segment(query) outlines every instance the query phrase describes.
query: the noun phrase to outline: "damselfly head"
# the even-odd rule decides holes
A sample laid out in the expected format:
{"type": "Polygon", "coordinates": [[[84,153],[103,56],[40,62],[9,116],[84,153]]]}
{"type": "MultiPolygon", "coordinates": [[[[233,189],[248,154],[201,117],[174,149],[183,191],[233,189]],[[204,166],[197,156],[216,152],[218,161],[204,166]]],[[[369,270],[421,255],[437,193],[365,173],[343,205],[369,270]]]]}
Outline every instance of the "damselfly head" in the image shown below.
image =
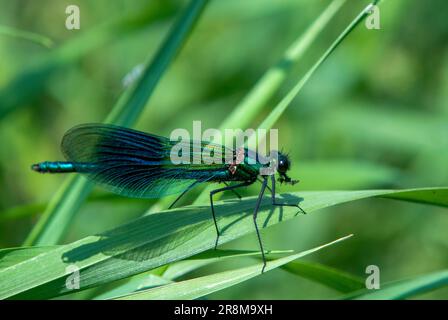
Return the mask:
{"type": "Polygon", "coordinates": [[[289,177],[286,173],[290,170],[291,162],[288,155],[280,152],[278,152],[278,156],[277,171],[278,172],[280,177],[279,177],[278,181],[281,183],[285,183],[293,185],[300,181],[294,180],[289,177]]]}
{"type": "Polygon", "coordinates": [[[278,152],[278,160],[277,169],[280,175],[285,174],[290,168],[291,163],[288,156],[287,155],[280,152],[278,152]]]}

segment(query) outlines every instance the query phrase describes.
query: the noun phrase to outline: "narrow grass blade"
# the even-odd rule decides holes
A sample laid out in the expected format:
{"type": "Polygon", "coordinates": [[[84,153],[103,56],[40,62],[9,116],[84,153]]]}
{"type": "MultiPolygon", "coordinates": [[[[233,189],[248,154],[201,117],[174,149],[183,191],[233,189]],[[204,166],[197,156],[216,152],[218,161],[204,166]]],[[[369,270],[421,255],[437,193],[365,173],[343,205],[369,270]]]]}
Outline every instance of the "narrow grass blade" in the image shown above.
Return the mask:
{"type": "Polygon", "coordinates": [[[94,300],[107,300],[122,296],[127,294],[146,289],[153,287],[156,287],[172,283],[173,281],[167,279],[163,277],[152,274],[143,274],[136,276],[128,282],[117,287],[111,290],[93,297],[94,300]]]}
{"type": "Polygon", "coordinates": [[[18,110],[23,107],[32,107],[34,104],[28,102],[37,95],[41,93],[47,82],[54,73],[72,64],[93,50],[134,31],[139,30],[143,27],[157,21],[165,19],[173,14],[176,8],[169,5],[160,5],[156,4],[150,4],[143,12],[139,12],[131,16],[120,17],[107,22],[89,30],[44,54],[33,59],[17,75],[10,79],[5,87],[0,88],[0,120],[13,111],[18,110]]]}
{"type": "Polygon", "coordinates": [[[220,129],[237,128],[246,128],[255,118],[266,104],[275,94],[281,86],[294,66],[303,56],[314,42],[317,37],[339,10],[347,0],[334,0],[328,6],[307,30],[294,41],[286,51],[284,55],[277,63],[267,70],[255,85],[224,121],[221,125],[220,129]]]}
{"type": "MultiPolygon", "coordinates": [[[[0,212],[0,223],[6,221],[10,221],[23,218],[27,218],[31,217],[38,216],[43,212],[48,205],[48,203],[31,203],[29,204],[21,205],[14,207],[9,208],[4,211],[0,212]]],[[[103,202],[106,206],[113,206],[118,203],[126,202],[130,206],[136,205],[141,206],[142,203],[148,203],[144,199],[130,198],[126,198],[112,193],[94,192],[87,199],[87,205],[103,202]]]]}
{"type": "MultiPolygon", "coordinates": [[[[349,24],[318,60],[276,106],[260,125],[258,129],[264,129],[269,130],[279,118],[316,71],[323,63],[355,28],[367,17],[371,10],[372,5],[376,5],[379,1],[378,0],[373,2],[363,9],[361,13],[349,24]]],[[[249,140],[249,145],[254,142],[249,140]]],[[[253,141],[256,137],[252,136],[253,141]]]]}
{"type": "Polygon", "coordinates": [[[44,246],[40,247],[22,247],[14,248],[0,249],[0,269],[6,268],[26,260],[34,257],[38,255],[49,251],[56,248],[58,246],[44,246]]]}
{"type": "Polygon", "coordinates": [[[380,290],[364,290],[360,293],[353,295],[347,297],[361,300],[393,300],[410,298],[442,287],[448,286],[448,269],[420,276],[409,279],[385,284],[380,290]]]}
{"type": "Polygon", "coordinates": [[[132,125],[137,119],[153,92],[160,79],[185,43],[209,0],[192,0],[179,17],[171,29],[168,35],[153,59],[147,66],[139,80],[124,95],[119,101],[107,118],[105,122],[128,126],[132,125]]]}
{"type": "MultiPolygon", "coordinates": [[[[116,297],[122,296],[152,287],[154,287],[173,282],[178,278],[184,275],[207,265],[229,259],[254,256],[259,256],[262,254],[258,251],[238,250],[211,250],[205,252],[170,265],[164,270],[157,274],[159,275],[154,275],[152,270],[149,274],[143,274],[135,276],[128,282],[117,287],[109,291],[96,296],[95,299],[112,299],[116,297]]],[[[279,251],[271,251],[267,252],[268,255],[275,254],[282,254],[291,253],[291,250],[279,251]]]]}
{"type": "Polygon", "coordinates": [[[356,291],[365,288],[365,284],[363,279],[343,271],[314,262],[302,261],[296,261],[283,265],[281,268],[293,274],[316,282],[338,291],[345,293],[356,291]]]}
{"type": "MultiPolygon", "coordinates": [[[[176,262],[213,248],[216,234],[211,218],[210,207],[206,205],[185,207],[144,216],[120,227],[94,236],[89,236],[72,243],[60,246],[14,265],[0,270],[0,299],[9,297],[24,298],[49,298],[73,292],[65,287],[66,267],[73,264],[79,268],[81,277],[81,290],[90,288],[151,270],[169,263],[176,262]]],[[[426,193],[428,203],[432,196],[436,205],[448,207],[448,188],[428,188],[424,189],[301,192],[282,195],[283,201],[294,203],[300,202],[301,207],[310,214],[316,210],[348,202],[373,197],[389,196],[393,194],[405,195],[408,200],[414,195],[418,198],[422,198],[422,193],[426,193]]],[[[219,244],[223,244],[254,231],[252,215],[257,197],[250,197],[240,200],[221,201],[216,203],[216,213],[222,234],[219,244]]],[[[258,224],[262,229],[302,215],[295,208],[289,207],[278,208],[271,205],[270,199],[266,196],[261,203],[258,219],[258,224]]]]}
{"type": "MultiPolygon", "coordinates": [[[[379,1],[375,1],[366,7],[347,27],[330,46],[318,60],[299,81],[287,94],[275,107],[259,126],[258,129],[264,129],[269,130],[280,117],[286,109],[298,94],[311,77],[322,64],[343,41],[369,13],[373,4],[377,4],[379,1]]],[[[207,195],[210,190],[206,189],[199,196],[194,203],[197,204],[205,201],[207,195]]],[[[248,141],[248,145],[256,145],[256,135],[252,135],[248,141]]],[[[307,37],[303,38],[307,40],[307,37]]]]}
{"type": "MultiPolygon", "coordinates": [[[[170,265],[163,273],[163,277],[167,279],[174,280],[191,272],[208,265],[219,262],[229,259],[236,258],[256,256],[260,256],[262,254],[258,251],[242,250],[212,250],[197,255],[187,259],[170,265]]],[[[270,251],[266,251],[265,253],[267,256],[291,253],[293,250],[274,250],[270,251]]]]}
{"type": "MultiPolygon", "coordinates": [[[[153,299],[164,300],[187,299],[196,299],[248,280],[257,276],[261,275],[262,262],[252,266],[228,271],[193,279],[171,284],[160,287],[139,292],[118,298],[126,300],[149,300],[153,299]]],[[[292,261],[310,254],[349,238],[350,235],[324,245],[279,259],[267,262],[265,273],[292,261]]]]}
{"type": "MultiPolygon", "coordinates": [[[[209,0],[192,0],[172,28],[166,39],[150,63],[148,63],[140,79],[123,94],[106,119],[105,122],[131,127],[143,110],[163,74],[178,53],[209,0]]],[[[46,210],[24,243],[26,245],[49,245],[56,244],[65,232],[71,220],[94,186],[82,176],[71,176],[51,201],[46,210]]]]}
{"type": "Polygon", "coordinates": [[[54,43],[52,39],[43,35],[27,31],[21,30],[7,26],[1,26],[0,24],[0,35],[4,35],[12,37],[26,40],[31,41],[47,48],[50,48],[54,46],[54,43]]]}
{"type": "Polygon", "coordinates": [[[441,190],[432,190],[431,187],[427,189],[423,188],[419,190],[412,193],[412,195],[406,192],[400,193],[401,192],[382,195],[382,197],[387,198],[406,201],[443,206],[448,206],[448,192],[441,190]],[[431,190],[433,191],[428,192],[425,190],[431,190]]]}

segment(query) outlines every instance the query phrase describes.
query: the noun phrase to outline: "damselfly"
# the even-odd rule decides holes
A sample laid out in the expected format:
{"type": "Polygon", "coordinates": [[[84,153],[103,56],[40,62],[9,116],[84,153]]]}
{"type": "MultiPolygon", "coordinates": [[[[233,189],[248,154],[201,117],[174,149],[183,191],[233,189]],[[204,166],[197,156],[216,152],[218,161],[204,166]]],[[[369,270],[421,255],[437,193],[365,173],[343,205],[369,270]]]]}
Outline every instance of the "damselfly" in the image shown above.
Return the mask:
{"type": "MultiPolygon", "coordinates": [[[[278,203],[275,196],[275,188],[276,180],[274,174],[266,175],[260,174],[260,169],[267,167],[270,163],[260,163],[260,155],[246,148],[239,155],[233,151],[234,162],[208,163],[201,161],[194,161],[187,163],[174,164],[171,157],[173,148],[178,142],[167,138],[113,125],[99,124],[84,124],[72,128],[64,135],[61,145],[62,152],[68,161],[43,162],[31,165],[33,170],[43,173],[66,173],[75,172],[83,174],[96,183],[108,190],[123,196],[139,198],[158,198],[169,195],[180,194],[175,201],[171,204],[170,209],[184,195],[194,187],[201,183],[222,183],[226,186],[209,192],[211,211],[217,235],[214,248],[217,248],[220,232],[216,218],[213,200],[213,195],[220,192],[232,191],[240,198],[235,189],[250,185],[258,181],[262,184],[253,215],[253,219],[264,264],[262,273],[266,265],[266,261],[257,221],[257,215],[266,187],[271,193],[273,206],[293,206],[298,208],[304,213],[298,204],[278,203]],[[270,179],[271,187],[267,186],[270,179]]],[[[278,181],[290,184],[296,184],[297,180],[293,180],[286,174],[292,164],[287,155],[278,151],[276,159],[276,168],[279,175],[278,181]]],[[[199,151],[192,146],[192,155],[195,160],[210,148],[224,156],[229,149],[223,146],[204,141],[196,142],[187,140],[189,147],[196,143],[200,145],[199,151]]]]}

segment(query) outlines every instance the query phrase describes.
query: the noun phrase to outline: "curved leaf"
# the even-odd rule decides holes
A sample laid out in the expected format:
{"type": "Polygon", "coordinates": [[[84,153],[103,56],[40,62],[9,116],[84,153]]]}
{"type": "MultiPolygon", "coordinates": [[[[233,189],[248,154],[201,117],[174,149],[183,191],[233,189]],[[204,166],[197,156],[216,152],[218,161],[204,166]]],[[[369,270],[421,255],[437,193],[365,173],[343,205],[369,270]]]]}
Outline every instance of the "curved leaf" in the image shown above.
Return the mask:
{"type": "Polygon", "coordinates": [[[47,48],[50,48],[54,46],[54,43],[52,39],[43,35],[32,32],[17,29],[17,28],[10,27],[8,26],[0,25],[0,35],[5,35],[17,38],[19,38],[34,42],[47,48]]]}
{"type": "MultiPolygon", "coordinates": [[[[171,262],[178,261],[214,247],[216,233],[211,219],[210,208],[206,206],[191,206],[148,215],[112,230],[98,235],[90,236],[69,244],[60,246],[14,265],[0,270],[0,299],[14,296],[22,298],[48,298],[72,292],[65,287],[66,267],[74,263],[81,271],[81,290],[118,280],[153,269],[171,262]]],[[[418,199],[424,197],[426,202],[448,207],[448,188],[427,188],[425,189],[345,191],[311,192],[284,194],[283,199],[288,202],[300,203],[303,209],[309,213],[313,211],[346,202],[372,197],[390,196],[395,195],[413,201],[413,195],[418,199]]],[[[249,197],[244,199],[217,202],[216,210],[221,231],[220,245],[254,231],[252,216],[256,197],[249,197]]],[[[287,207],[281,208],[273,207],[266,196],[260,207],[258,225],[263,228],[282,222],[300,215],[295,208],[287,207]]]]}
{"type": "Polygon", "coordinates": [[[404,280],[385,284],[380,290],[364,290],[363,293],[355,295],[353,298],[358,299],[369,300],[404,299],[436,289],[443,287],[448,285],[448,270],[444,270],[404,280]]]}
{"type": "MultiPolygon", "coordinates": [[[[213,263],[228,259],[253,256],[260,256],[261,252],[257,251],[237,250],[211,250],[169,265],[166,269],[161,272],[156,272],[152,271],[148,274],[143,274],[132,277],[131,280],[113,289],[94,297],[100,300],[113,298],[126,295],[138,291],[162,285],[173,282],[178,278],[197,269],[213,263]]],[[[290,253],[291,249],[287,251],[271,251],[265,254],[281,254],[290,253]]]]}
{"type": "MultiPolygon", "coordinates": [[[[206,295],[226,288],[248,280],[261,274],[262,262],[252,266],[214,274],[180,282],[166,285],[152,289],[146,290],[121,297],[117,299],[130,300],[141,300],[156,299],[160,300],[189,299],[194,299],[202,297],[206,295]]],[[[350,235],[324,245],[299,253],[271,261],[267,262],[265,272],[272,270],[292,261],[349,238],[350,235]]]]}
{"type": "Polygon", "coordinates": [[[363,279],[340,270],[323,265],[318,263],[306,261],[294,261],[296,262],[291,262],[281,267],[283,269],[291,273],[308,279],[320,283],[338,291],[346,293],[351,292],[365,288],[365,284],[363,279]]]}

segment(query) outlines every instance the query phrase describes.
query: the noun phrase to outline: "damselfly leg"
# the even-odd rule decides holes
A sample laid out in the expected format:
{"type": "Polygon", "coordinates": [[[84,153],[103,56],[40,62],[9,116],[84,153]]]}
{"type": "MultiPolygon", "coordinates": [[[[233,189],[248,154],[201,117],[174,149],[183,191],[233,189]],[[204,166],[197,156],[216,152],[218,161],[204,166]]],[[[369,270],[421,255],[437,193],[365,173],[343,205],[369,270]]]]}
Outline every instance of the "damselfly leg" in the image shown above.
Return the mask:
{"type": "Polygon", "coordinates": [[[217,235],[214,248],[215,249],[217,248],[220,232],[218,226],[214,209],[213,199],[213,195],[220,192],[229,191],[242,187],[247,186],[253,183],[252,181],[248,181],[239,184],[227,186],[222,188],[216,189],[210,192],[210,200],[212,215],[217,235]]]}
{"type": "Polygon", "coordinates": [[[274,175],[271,175],[271,183],[272,187],[271,191],[272,201],[272,205],[277,206],[285,206],[296,207],[304,214],[306,214],[306,212],[301,208],[299,204],[295,204],[277,203],[277,202],[275,194],[275,183],[276,183],[274,175]]]}
{"type": "Polygon", "coordinates": [[[189,191],[199,183],[200,182],[196,181],[193,183],[184,190],[175,200],[168,208],[169,209],[173,208],[176,203],[189,191]]]}
{"type": "Polygon", "coordinates": [[[253,216],[253,219],[256,232],[259,243],[259,245],[261,252],[263,263],[263,265],[261,273],[263,273],[266,266],[266,260],[260,234],[259,229],[257,223],[257,216],[258,212],[264,193],[267,186],[268,181],[266,177],[264,177],[263,180],[262,185],[256,204],[253,216]]]}
{"type": "MultiPolygon", "coordinates": [[[[230,191],[237,196],[237,197],[240,201],[242,198],[242,196],[237,192],[235,191],[237,190],[232,189],[228,190],[230,191]]],[[[225,186],[230,187],[230,185],[228,183],[224,182],[223,181],[224,185],[227,185],[225,186]]]]}
{"type": "Polygon", "coordinates": [[[268,179],[265,175],[262,180],[258,179],[262,184],[262,186],[258,197],[253,216],[254,223],[261,253],[263,262],[262,273],[264,272],[266,265],[266,260],[263,246],[259,230],[257,223],[257,216],[262,199],[266,188],[271,191],[272,199],[272,205],[277,206],[290,206],[299,208],[305,215],[307,213],[297,204],[277,203],[275,195],[275,177],[273,174],[271,177],[271,182],[272,188],[269,188],[268,183],[268,179]]]}

